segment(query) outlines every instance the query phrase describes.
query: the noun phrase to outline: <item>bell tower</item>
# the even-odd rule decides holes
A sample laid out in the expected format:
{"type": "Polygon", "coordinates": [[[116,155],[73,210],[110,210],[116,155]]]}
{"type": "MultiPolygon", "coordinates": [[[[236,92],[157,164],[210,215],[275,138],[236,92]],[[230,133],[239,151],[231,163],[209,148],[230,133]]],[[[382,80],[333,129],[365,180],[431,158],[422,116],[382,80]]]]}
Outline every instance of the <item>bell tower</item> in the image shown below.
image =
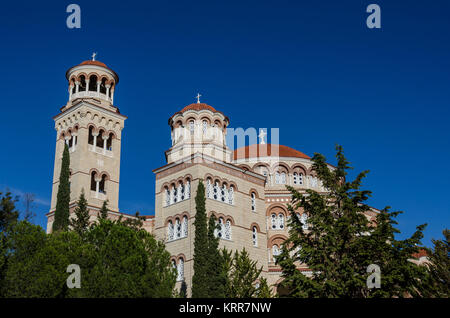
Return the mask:
{"type": "Polygon", "coordinates": [[[109,211],[118,213],[121,142],[121,134],[126,116],[122,115],[114,104],[115,88],[119,80],[118,75],[101,61],[95,61],[95,52],[91,59],[70,68],[66,73],[68,84],[68,102],[60,109],[60,113],[53,117],[57,131],[51,206],[48,216],[47,232],[51,231],[56,203],[64,144],[68,144],[70,157],[70,211],[73,211],[83,188],[91,215],[96,216],[104,201],[108,200],[109,211]]]}

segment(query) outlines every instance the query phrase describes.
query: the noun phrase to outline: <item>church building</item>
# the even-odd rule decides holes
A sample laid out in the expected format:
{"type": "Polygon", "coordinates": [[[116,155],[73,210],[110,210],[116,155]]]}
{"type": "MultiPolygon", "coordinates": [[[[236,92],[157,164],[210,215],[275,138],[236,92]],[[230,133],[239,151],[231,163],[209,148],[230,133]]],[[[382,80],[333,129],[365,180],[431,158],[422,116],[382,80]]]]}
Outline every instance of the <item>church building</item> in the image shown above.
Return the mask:
{"type": "MultiPolygon", "coordinates": [[[[215,232],[220,239],[220,247],[225,247],[229,250],[247,250],[251,258],[263,267],[263,275],[270,285],[280,282],[281,268],[274,263],[274,257],[280,253],[281,245],[288,236],[288,215],[287,205],[292,198],[285,185],[292,186],[300,191],[311,189],[320,192],[326,191],[312,169],[312,162],[309,156],[288,146],[268,144],[260,134],[260,142],[235,149],[229,149],[226,143],[227,129],[230,125],[230,118],[223,112],[201,102],[198,95],[197,102],[183,107],[168,118],[171,146],[165,153],[166,164],[153,170],[155,177],[155,215],[145,217],[143,227],[158,239],[164,242],[178,271],[177,286],[185,282],[189,296],[192,284],[194,245],[195,195],[199,182],[203,180],[206,190],[206,209],[208,216],[214,213],[221,228],[215,232]]],[[[64,144],[68,144],[70,155],[71,214],[83,188],[91,215],[91,221],[95,220],[104,200],[108,199],[111,219],[136,217],[119,211],[119,194],[121,133],[127,118],[114,103],[114,96],[119,79],[118,75],[105,64],[95,60],[95,54],[92,59],[70,68],[66,73],[69,99],[67,103],[54,118],[56,132],[56,144],[51,207],[48,215],[47,233],[51,231],[56,203],[64,144]]],[[[299,209],[298,215],[307,230],[309,217],[299,209]]],[[[298,264],[298,268],[308,276],[310,272],[305,264],[298,264]]],[[[377,210],[366,211],[366,216],[370,219],[375,217],[377,210]]]]}

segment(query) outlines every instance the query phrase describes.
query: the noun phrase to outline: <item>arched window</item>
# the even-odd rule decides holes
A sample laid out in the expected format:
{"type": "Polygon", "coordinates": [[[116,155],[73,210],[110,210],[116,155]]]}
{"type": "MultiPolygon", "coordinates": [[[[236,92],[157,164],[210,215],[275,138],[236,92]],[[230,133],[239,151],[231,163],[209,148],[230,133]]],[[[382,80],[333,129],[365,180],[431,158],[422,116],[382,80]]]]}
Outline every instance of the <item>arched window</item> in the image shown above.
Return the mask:
{"type": "Polygon", "coordinates": [[[94,143],[94,137],[93,135],[94,127],[92,126],[89,127],[88,143],[88,144],[93,145],[94,143]]]}
{"type": "Polygon", "coordinates": [[[280,174],[281,173],[277,172],[275,174],[275,184],[280,184],[281,182],[280,174]]]}
{"type": "Polygon", "coordinates": [[[251,195],[251,210],[254,211],[256,210],[256,196],[254,192],[252,192],[251,195]]]}
{"type": "Polygon", "coordinates": [[[223,230],[224,226],[223,222],[223,218],[219,218],[218,223],[219,226],[218,227],[215,231],[216,235],[215,236],[219,238],[222,238],[223,236],[223,230]]]}
{"type": "Polygon", "coordinates": [[[253,226],[252,231],[252,236],[253,246],[256,247],[258,246],[257,235],[257,230],[256,226],[253,226]]]}
{"type": "Polygon", "coordinates": [[[271,225],[272,229],[277,229],[277,217],[275,213],[274,213],[272,214],[271,215],[271,225]]]}
{"type": "Polygon", "coordinates": [[[89,89],[87,90],[92,91],[97,91],[97,76],[95,75],[91,75],[89,79],[89,89]]]}
{"type": "Polygon", "coordinates": [[[99,129],[99,133],[97,137],[96,144],[97,147],[103,148],[103,135],[105,132],[102,128],[100,131],[99,129]]]}
{"type": "Polygon", "coordinates": [[[106,194],[105,188],[106,180],[107,176],[105,175],[103,175],[99,184],[99,192],[105,194],[106,194]]]}
{"type": "Polygon", "coordinates": [[[175,238],[177,239],[181,238],[182,232],[182,224],[181,226],[180,219],[178,218],[176,218],[175,225],[175,232],[176,230],[175,238]]]}
{"type": "Polygon", "coordinates": [[[175,184],[173,184],[173,203],[179,202],[178,201],[178,193],[177,188],[175,184]]]}
{"type": "Polygon", "coordinates": [[[84,75],[81,75],[80,78],[80,82],[79,89],[80,93],[82,91],[86,91],[86,79],[84,75]]]}
{"type": "Polygon", "coordinates": [[[234,186],[231,185],[229,191],[229,204],[232,205],[234,204],[234,186]]]}
{"type": "Polygon", "coordinates": [[[189,121],[189,126],[190,134],[193,135],[194,133],[195,128],[195,124],[194,120],[190,120],[192,121],[189,121]]]}
{"type": "Polygon", "coordinates": [[[295,172],[293,174],[293,182],[296,186],[298,183],[298,174],[299,173],[295,172]]]}
{"type": "Polygon", "coordinates": [[[278,229],[279,229],[283,230],[284,228],[284,216],[281,212],[278,216],[278,229]]]}
{"type": "Polygon", "coordinates": [[[95,191],[97,190],[96,187],[96,179],[95,181],[96,175],[97,173],[94,171],[92,171],[91,176],[91,184],[90,189],[91,191],[95,191]]]}
{"type": "Polygon", "coordinates": [[[182,233],[183,237],[187,237],[188,235],[188,220],[187,216],[184,216],[183,218],[182,229],[182,233]]]}
{"type": "Polygon", "coordinates": [[[100,93],[105,94],[106,94],[106,83],[107,79],[105,78],[106,77],[102,78],[100,86],[100,93]]]}
{"type": "Polygon", "coordinates": [[[177,190],[177,202],[179,202],[183,200],[184,200],[184,186],[182,182],[179,182],[177,190]]]}
{"type": "Polygon", "coordinates": [[[282,184],[286,184],[286,174],[285,172],[281,172],[280,177],[280,183],[282,184]]]}
{"type": "Polygon", "coordinates": [[[298,184],[301,185],[303,184],[303,174],[301,173],[299,173],[298,178],[298,184]]]}
{"type": "Polygon", "coordinates": [[[231,240],[231,234],[232,236],[231,229],[231,221],[229,220],[227,220],[225,224],[224,231],[224,238],[227,240],[231,240]]]}
{"type": "Polygon", "coordinates": [[[164,188],[165,192],[164,190],[165,196],[165,206],[169,206],[170,204],[170,193],[168,187],[166,187],[164,188]]]}
{"type": "Polygon", "coordinates": [[[177,271],[177,281],[181,281],[184,280],[184,262],[183,258],[180,258],[178,262],[177,271]]]}
{"type": "Polygon", "coordinates": [[[206,135],[207,131],[207,126],[208,124],[206,120],[203,120],[202,123],[202,129],[203,135],[206,135]]]}
{"type": "Polygon", "coordinates": [[[274,263],[276,260],[276,256],[279,256],[280,254],[280,249],[277,245],[273,245],[272,250],[273,259],[274,263]]]}
{"type": "Polygon", "coordinates": [[[167,235],[168,241],[172,241],[174,238],[174,226],[171,220],[170,222],[169,220],[168,225],[168,231],[167,235]]]}
{"type": "Polygon", "coordinates": [[[220,200],[220,188],[219,183],[217,180],[214,187],[214,194],[213,196],[215,200],[220,200]]]}
{"type": "Polygon", "coordinates": [[[221,192],[222,202],[224,202],[228,203],[228,190],[226,184],[223,184],[222,190],[221,192]]]}
{"type": "Polygon", "coordinates": [[[113,133],[110,133],[107,140],[107,150],[112,151],[112,141],[114,136],[113,133]]]}
{"type": "Polygon", "coordinates": [[[189,177],[186,181],[185,194],[185,198],[188,199],[190,198],[190,188],[191,190],[191,186],[189,177]]]}
{"type": "Polygon", "coordinates": [[[212,180],[208,178],[207,181],[207,189],[206,194],[207,198],[213,198],[213,187],[211,181],[212,180]]]}

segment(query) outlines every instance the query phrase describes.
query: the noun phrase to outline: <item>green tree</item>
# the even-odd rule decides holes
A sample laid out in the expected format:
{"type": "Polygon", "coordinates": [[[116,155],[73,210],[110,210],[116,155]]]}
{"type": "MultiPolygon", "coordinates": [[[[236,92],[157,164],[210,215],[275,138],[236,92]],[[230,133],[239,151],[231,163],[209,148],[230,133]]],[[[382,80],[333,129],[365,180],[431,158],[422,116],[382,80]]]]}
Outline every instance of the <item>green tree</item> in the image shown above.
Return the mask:
{"type": "Polygon", "coordinates": [[[108,200],[105,200],[103,203],[98,215],[98,218],[101,219],[107,219],[109,209],[108,208],[108,200]]]}
{"type": "Polygon", "coordinates": [[[269,286],[266,279],[265,278],[261,278],[260,283],[260,285],[257,292],[257,297],[260,298],[272,298],[273,296],[269,286]]]}
{"type": "Polygon", "coordinates": [[[70,191],[70,185],[69,181],[70,173],[70,159],[69,150],[67,144],[65,144],[62,159],[58,190],[57,195],[56,209],[55,209],[53,226],[52,227],[53,231],[64,230],[68,230],[69,220],[69,213],[70,191]]]}
{"type": "Polygon", "coordinates": [[[89,211],[87,207],[87,201],[85,197],[84,190],[83,188],[82,190],[79,199],[77,203],[77,206],[74,211],[75,215],[76,218],[72,219],[70,219],[70,225],[74,231],[78,233],[79,235],[83,235],[85,233],[89,226],[89,217],[90,219],[89,211]]]}
{"type": "Polygon", "coordinates": [[[10,230],[10,242],[11,254],[8,258],[8,263],[7,270],[5,274],[5,283],[2,290],[3,297],[48,297],[52,298],[59,297],[69,297],[70,293],[75,293],[77,290],[69,290],[66,286],[66,280],[69,274],[66,273],[67,266],[74,263],[82,266],[84,262],[88,259],[87,254],[91,249],[87,248],[78,235],[74,232],[69,232],[59,231],[47,236],[45,232],[39,225],[34,225],[26,221],[21,221],[14,228],[10,230]]]}
{"type": "Polygon", "coordinates": [[[259,289],[256,284],[257,281],[262,279],[261,277],[262,267],[258,269],[257,265],[257,261],[252,261],[247,251],[244,248],[241,252],[237,251],[235,252],[230,264],[229,260],[230,258],[228,253],[224,250],[222,250],[222,256],[228,268],[228,278],[229,282],[227,286],[226,296],[233,298],[249,298],[258,297],[259,289]]]}
{"type": "Polygon", "coordinates": [[[393,218],[401,212],[388,212],[387,208],[377,215],[374,227],[362,213],[371,209],[365,202],[371,195],[370,191],[360,189],[362,180],[369,171],[363,171],[352,181],[346,181],[350,166],[342,151],[342,147],[337,146],[337,167],[330,169],[323,155],[316,153],[312,159],[313,169],[327,190],[326,193],[319,193],[313,190],[307,189],[305,195],[288,186],[292,194],[292,203],[288,206],[291,216],[289,224],[289,237],[283,245],[282,252],[276,261],[282,267],[283,282],[278,286],[288,291],[290,297],[390,297],[419,296],[420,282],[426,281],[423,269],[408,260],[413,252],[417,252],[425,225],[418,226],[415,233],[408,239],[400,241],[393,236],[399,232],[395,227],[396,222],[393,218]],[[371,263],[380,266],[382,279],[380,288],[368,289],[367,284],[367,268],[371,263]],[[298,262],[307,264],[313,273],[311,278],[302,274],[297,268],[298,262]],[[303,224],[296,213],[300,208],[308,217],[307,225],[303,224]]]}
{"type": "Polygon", "coordinates": [[[429,296],[437,297],[446,298],[450,297],[450,247],[449,242],[450,234],[450,230],[446,229],[443,231],[444,239],[440,240],[432,240],[434,247],[428,254],[430,263],[426,265],[430,274],[431,283],[429,296]]]}
{"type": "Polygon", "coordinates": [[[8,228],[10,226],[17,222],[19,215],[19,211],[16,209],[15,204],[18,200],[18,198],[13,198],[10,192],[6,192],[4,195],[0,191],[0,232],[5,232],[8,228]]]}
{"type": "Polygon", "coordinates": [[[39,226],[22,221],[10,229],[10,242],[9,249],[11,253],[7,260],[8,264],[5,276],[5,281],[1,288],[2,297],[96,297],[172,297],[174,288],[176,274],[170,263],[170,254],[166,251],[163,243],[154,239],[152,235],[144,230],[135,230],[118,222],[107,220],[101,220],[86,231],[83,238],[74,231],[58,231],[46,236],[44,229],[39,226]],[[81,269],[81,289],[68,289],[66,283],[69,274],[65,272],[69,264],[78,264],[81,269]]]}
{"type": "Polygon", "coordinates": [[[223,298],[226,296],[226,292],[225,288],[227,284],[227,273],[223,269],[223,260],[219,248],[219,238],[215,236],[215,231],[218,227],[215,216],[211,214],[208,225],[207,244],[208,242],[207,253],[206,258],[208,262],[208,265],[206,269],[207,274],[206,277],[206,288],[208,291],[208,297],[213,298],[223,298]]]}
{"type": "Polygon", "coordinates": [[[144,230],[135,230],[121,223],[108,220],[102,220],[92,226],[86,234],[87,240],[95,251],[94,258],[94,265],[89,267],[82,278],[82,297],[172,297],[177,273],[173,268],[170,261],[170,254],[166,251],[163,243],[155,240],[153,236],[144,230]]]}
{"type": "Polygon", "coordinates": [[[9,247],[9,237],[8,233],[11,227],[13,227],[17,223],[19,215],[19,211],[16,210],[15,203],[19,200],[16,198],[12,198],[10,191],[4,194],[0,192],[0,297],[2,297],[2,292],[4,283],[4,279],[7,268],[8,253],[9,247]]]}
{"type": "Polygon", "coordinates": [[[207,220],[205,202],[206,201],[205,194],[205,188],[203,182],[200,180],[195,198],[196,210],[194,225],[195,229],[194,248],[194,274],[192,280],[192,298],[208,298],[208,271],[209,261],[207,257],[208,247],[208,237],[207,220]]]}

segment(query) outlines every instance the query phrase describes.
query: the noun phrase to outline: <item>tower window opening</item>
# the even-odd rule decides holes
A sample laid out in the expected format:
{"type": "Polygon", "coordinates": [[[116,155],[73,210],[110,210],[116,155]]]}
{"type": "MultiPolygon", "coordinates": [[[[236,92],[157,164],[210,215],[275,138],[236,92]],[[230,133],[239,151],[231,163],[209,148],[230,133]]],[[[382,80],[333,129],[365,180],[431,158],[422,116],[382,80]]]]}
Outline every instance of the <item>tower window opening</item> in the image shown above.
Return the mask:
{"type": "Polygon", "coordinates": [[[102,137],[104,133],[104,130],[100,130],[98,136],[97,135],[96,146],[102,148],[103,148],[103,139],[102,137]]]}
{"type": "Polygon", "coordinates": [[[105,94],[106,94],[106,80],[107,80],[106,78],[102,78],[100,86],[100,93],[105,94]]]}
{"type": "Polygon", "coordinates": [[[80,93],[82,91],[86,91],[86,80],[84,75],[81,75],[80,78],[80,82],[79,89],[80,93]]]}
{"type": "Polygon", "coordinates": [[[95,75],[91,75],[89,79],[89,86],[88,90],[91,91],[97,91],[97,76],[95,75]]]}
{"type": "Polygon", "coordinates": [[[96,180],[95,182],[96,174],[97,174],[94,170],[91,174],[91,185],[90,187],[91,191],[96,191],[96,180]]]}
{"type": "Polygon", "coordinates": [[[99,187],[99,192],[105,194],[106,194],[105,188],[106,176],[107,175],[103,175],[100,182],[99,187]]]}
{"type": "Polygon", "coordinates": [[[111,152],[112,148],[112,143],[113,135],[114,134],[110,133],[108,138],[107,141],[107,150],[110,150],[111,152]]]}
{"type": "Polygon", "coordinates": [[[90,126],[89,129],[88,144],[93,145],[94,141],[94,138],[93,133],[94,127],[90,126]]]}

